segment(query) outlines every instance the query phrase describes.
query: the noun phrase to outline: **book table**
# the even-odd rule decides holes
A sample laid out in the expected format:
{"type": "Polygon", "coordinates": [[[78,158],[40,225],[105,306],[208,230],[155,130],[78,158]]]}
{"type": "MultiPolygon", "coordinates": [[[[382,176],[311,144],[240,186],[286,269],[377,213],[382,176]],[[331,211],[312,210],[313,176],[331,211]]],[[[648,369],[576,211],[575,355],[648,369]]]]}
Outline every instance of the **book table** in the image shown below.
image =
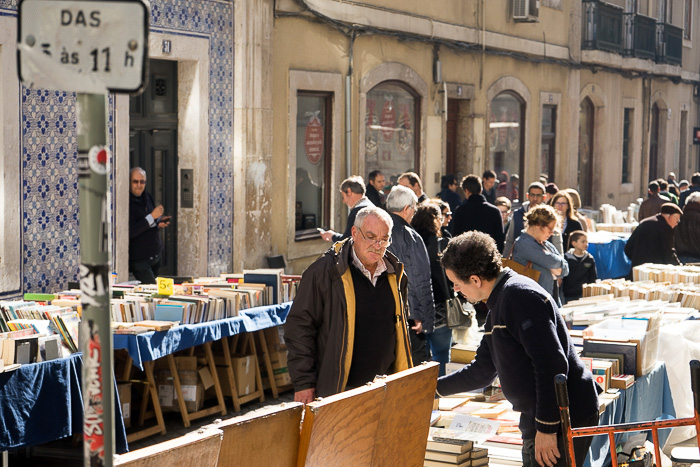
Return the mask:
{"type": "MultiPolygon", "coordinates": [[[[261,349],[268,376],[273,374],[269,353],[262,330],[283,324],[291,307],[291,301],[284,304],[260,307],[243,310],[237,317],[191,325],[179,325],[167,331],[153,331],[135,335],[121,334],[114,335],[114,350],[125,349],[129,356],[122,379],[129,381],[132,365],[142,369],[146,375],[147,385],[146,402],[142,404],[139,416],[139,424],[145,420],[148,401],[152,404],[156,425],[131,434],[126,438],[130,442],[159,433],[164,434],[166,430],[160,405],[154,373],[155,360],[165,359],[170,370],[184,426],[189,427],[191,421],[218,412],[225,416],[226,409],[213,355],[212,346],[215,341],[221,341],[235,411],[240,411],[240,404],[257,398],[264,401],[259,366],[255,367],[258,390],[239,399],[236,388],[230,360],[231,347],[240,343],[245,348],[256,351],[253,334],[257,334],[261,344],[261,349]],[[216,406],[190,413],[186,409],[173,353],[189,349],[192,356],[196,346],[201,346],[214,383],[217,400],[216,406]]],[[[269,378],[273,396],[277,397],[277,388],[273,377],[269,378]]]]}
{"type": "MultiPolygon", "coordinates": [[[[82,353],[77,353],[65,358],[25,365],[11,372],[0,373],[0,451],[4,451],[41,444],[75,434],[83,434],[83,401],[81,385],[82,353]]],[[[115,396],[115,449],[117,453],[127,452],[127,441],[116,386],[114,390],[115,396]]]]}

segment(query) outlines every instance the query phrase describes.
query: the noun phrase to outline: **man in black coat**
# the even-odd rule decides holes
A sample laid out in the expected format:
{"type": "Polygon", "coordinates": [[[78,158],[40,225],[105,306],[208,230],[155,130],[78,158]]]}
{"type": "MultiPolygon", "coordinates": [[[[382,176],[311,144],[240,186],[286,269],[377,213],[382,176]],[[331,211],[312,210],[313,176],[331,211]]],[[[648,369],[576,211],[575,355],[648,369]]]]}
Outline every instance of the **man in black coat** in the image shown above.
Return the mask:
{"type": "Polygon", "coordinates": [[[373,205],[371,201],[365,196],[366,188],[362,177],[358,176],[351,176],[342,182],[339,189],[341,193],[343,203],[350,209],[347,220],[346,228],[343,234],[330,230],[319,229],[320,234],[323,239],[329,242],[336,242],[351,237],[352,233],[351,230],[354,224],[357,213],[362,209],[373,205]]]}
{"type": "Polygon", "coordinates": [[[655,216],[644,219],[634,231],[625,245],[624,252],[631,261],[633,267],[646,263],[667,264],[680,265],[674,247],[674,234],[673,230],[679,223],[683,212],[676,204],[668,202],[662,205],[660,213],[655,216]]]}
{"type": "Polygon", "coordinates": [[[366,196],[376,207],[383,207],[384,203],[384,195],[383,190],[386,183],[385,177],[380,170],[371,171],[368,176],[368,183],[366,187],[366,196]]]}
{"type": "Polygon", "coordinates": [[[146,184],[146,173],[141,167],[136,167],[130,170],[130,202],[129,233],[130,237],[129,248],[129,270],[137,280],[145,284],[154,284],[161,265],[161,253],[163,245],[160,236],[159,229],[167,227],[170,221],[170,216],[163,216],[164,210],[162,205],[155,206],[154,198],[145,190],[146,184]]]}
{"type": "Polygon", "coordinates": [[[482,190],[482,183],[479,176],[471,174],[464,177],[462,181],[462,187],[467,198],[457,210],[453,213],[452,230],[453,238],[465,232],[473,230],[479,231],[490,235],[494,240],[500,252],[503,248],[504,244],[504,237],[502,217],[499,209],[493,205],[487,202],[485,197],[481,194],[482,190]]]}

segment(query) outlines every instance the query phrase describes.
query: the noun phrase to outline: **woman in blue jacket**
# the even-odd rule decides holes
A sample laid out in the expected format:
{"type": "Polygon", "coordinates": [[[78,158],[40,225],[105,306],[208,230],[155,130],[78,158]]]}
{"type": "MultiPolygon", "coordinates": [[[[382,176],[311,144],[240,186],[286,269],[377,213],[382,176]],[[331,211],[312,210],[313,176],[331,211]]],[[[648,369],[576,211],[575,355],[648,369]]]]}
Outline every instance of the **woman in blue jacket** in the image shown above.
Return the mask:
{"type": "Polygon", "coordinates": [[[548,293],[554,297],[554,287],[556,283],[555,279],[565,277],[569,271],[567,262],[564,257],[553,244],[548,241],[557,224],[558,218],[556,213],[552,207],[547,205],[539,205],[526,212],[526,228],[520,236],[516,239],[513,250],[513,260],[523,265],[527,265],[528,261],[532,263],[532,268],[540,272],[538,282],[548,293]]]}

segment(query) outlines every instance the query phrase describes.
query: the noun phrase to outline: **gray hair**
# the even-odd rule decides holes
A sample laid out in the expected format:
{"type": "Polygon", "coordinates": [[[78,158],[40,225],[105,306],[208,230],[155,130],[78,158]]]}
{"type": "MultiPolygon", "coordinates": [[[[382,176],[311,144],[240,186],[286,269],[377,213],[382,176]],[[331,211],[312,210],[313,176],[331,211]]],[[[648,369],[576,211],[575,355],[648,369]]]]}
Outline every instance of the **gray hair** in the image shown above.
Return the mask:
{"type": "Polygon", "coordinates": [[[139,172],[145,177],[147,177],[146,171],[140,167],[135,167],[129,170],[129,178],[131,179],[133,175],[135,172],[139,172]]]}
{"type": "Polygon", "coordinates": [[[700,205],[700,192],[692,192],[686,199],[686,206],[690,203],[699,203],[700,205]]]}
{"type": "Polygon", "coordinates": [[[393,228],[393,221],[391,217],[385,210],[375,206],[367,207],[360,210],[357,214],[355,219],[354,226],[361,229],[363,225],[366,218],[370,216],[373,216],[386,223],[389,227],[390,232],[393,228]]]}
{"type": "Polygon", "coordinates": [[[401,212],[406,206],[415,206],[418,201],[416,194],[410,189],[401,185],[396,185],[391,190],[387,198],[386,205],[386,209],[390,212],[401,212]]]}

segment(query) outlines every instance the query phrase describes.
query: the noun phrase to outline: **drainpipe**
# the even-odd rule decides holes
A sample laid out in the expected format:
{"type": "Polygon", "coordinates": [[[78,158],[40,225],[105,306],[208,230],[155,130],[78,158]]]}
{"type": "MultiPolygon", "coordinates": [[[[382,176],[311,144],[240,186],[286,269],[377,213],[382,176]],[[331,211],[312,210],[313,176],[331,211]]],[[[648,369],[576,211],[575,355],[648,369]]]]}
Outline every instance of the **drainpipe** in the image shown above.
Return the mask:
{"type": "Polygon", "coordinates": [[[352,175],[352,123],[351,119],[352,111],[352,86],[353,64],[353,55],[354,43],[356,35],[355,31],[353,31],[350,39],[349,50],[349,66],[345,84],[345,148],[346,170],[346,178],[352,175]]]}
{"type": "Polygon", "coordinates": [[[651,97],[651,77],[645,76],[642,81],[643,85],[642,106],[642,146],[641,150],[642,168],[640,176],[640,193],[645,193],[645,190],[648,183],[649,163],[649,145],[650,117],[651,107],[650,103],[651,97]]]}

